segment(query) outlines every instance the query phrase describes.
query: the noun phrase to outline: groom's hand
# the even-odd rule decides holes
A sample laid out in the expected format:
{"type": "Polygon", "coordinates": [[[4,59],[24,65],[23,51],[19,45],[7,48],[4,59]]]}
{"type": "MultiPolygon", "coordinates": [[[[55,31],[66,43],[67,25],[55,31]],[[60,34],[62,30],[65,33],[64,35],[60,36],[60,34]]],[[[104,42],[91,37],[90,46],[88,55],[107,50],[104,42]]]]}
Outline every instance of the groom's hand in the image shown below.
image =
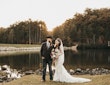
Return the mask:
{"type": "Polygon", "coordinates": [[[44,59],[46,58],[42,56],[42,59],[44,59]]]}

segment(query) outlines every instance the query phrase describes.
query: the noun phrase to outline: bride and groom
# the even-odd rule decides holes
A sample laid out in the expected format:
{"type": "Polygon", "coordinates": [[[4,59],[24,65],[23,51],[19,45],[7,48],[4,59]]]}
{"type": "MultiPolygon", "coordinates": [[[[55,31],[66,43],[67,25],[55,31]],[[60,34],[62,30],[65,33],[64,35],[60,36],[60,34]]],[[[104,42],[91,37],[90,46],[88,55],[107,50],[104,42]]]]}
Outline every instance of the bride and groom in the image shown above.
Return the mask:
{"type": "Polygon", "coordinates": [[[65,68],[63,64],[64,62],[64,52],[63,43],[61,39],[59,38],[58,37],[55,41],[55,44],[52,44],[52,37],[50,36],[49,35],[46,39],[48,40],[42,44],[41,49],[41,53],[43,64],[43,68],[42,81],[44,81],[45,83],[46,78],[45,80],[46,74],[46,68],[48,63],[49,68],[50,80],[52,80],[56,82],[60,82],[73,83],[80,83],[92,81],[90,79],[82,78],[74,77],[69,74],[65,68]],[[53,76],[52,69],[52,62],[56,63],[55,64],[55,72],[53,76]]]}

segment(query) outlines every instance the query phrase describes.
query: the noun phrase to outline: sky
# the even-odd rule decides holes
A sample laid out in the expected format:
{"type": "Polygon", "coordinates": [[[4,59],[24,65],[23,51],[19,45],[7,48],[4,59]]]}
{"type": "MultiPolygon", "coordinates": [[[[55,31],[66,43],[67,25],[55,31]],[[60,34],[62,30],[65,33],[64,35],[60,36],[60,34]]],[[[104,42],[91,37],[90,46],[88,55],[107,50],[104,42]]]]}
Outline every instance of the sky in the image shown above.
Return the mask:
{"type": "Polygon", "coordinates": [[[29,19],[30,17],[33,20],[39,20],[37,21],[41,20],[45,22],[49,31],[50,31],[57,26],[60,25],[66,21],[66,19],[73,18],[76,13],[83,13],[86,8],[98,9],[101,8],[110,8],[110,0],[0,0],[0,27],[7,27],[11,25],[12,24],[13,24],[18,21],[24,21],[29,19]]]}

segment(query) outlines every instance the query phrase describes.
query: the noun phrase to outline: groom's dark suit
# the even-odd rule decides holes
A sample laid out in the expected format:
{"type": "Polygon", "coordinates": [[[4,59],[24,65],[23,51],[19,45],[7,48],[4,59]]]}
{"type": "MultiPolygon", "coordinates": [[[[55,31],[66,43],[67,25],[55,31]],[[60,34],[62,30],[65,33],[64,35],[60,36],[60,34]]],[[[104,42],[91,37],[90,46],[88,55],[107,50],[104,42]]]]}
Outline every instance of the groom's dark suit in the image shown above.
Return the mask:
{"type": "Polygon", "coordinates": [[[52,71],[52,63],[51,52],[54,46],[50,45],[48,48],[47,43],[48,42],[44,42],[41,47],[41,57],[44,57],[43,62],[43,73],[42,78],[45,82],[46,69],[48,63],[49,68],[50,78],[50,80],[53,80],[53,78],[52,74],[53,76],[52,71]]]}

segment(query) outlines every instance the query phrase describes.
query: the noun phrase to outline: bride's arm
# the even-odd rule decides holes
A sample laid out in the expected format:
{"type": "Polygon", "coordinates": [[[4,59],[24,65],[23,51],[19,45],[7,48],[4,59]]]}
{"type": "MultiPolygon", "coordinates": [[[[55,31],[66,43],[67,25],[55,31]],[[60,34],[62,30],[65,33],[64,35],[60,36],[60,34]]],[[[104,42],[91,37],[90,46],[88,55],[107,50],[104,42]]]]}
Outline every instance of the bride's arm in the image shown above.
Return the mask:
{"type": "Polygon", "coordinates": [[[60,56],[64,54],[62,50],[60,48],[59,51],[58,56],[60,56]]]}

